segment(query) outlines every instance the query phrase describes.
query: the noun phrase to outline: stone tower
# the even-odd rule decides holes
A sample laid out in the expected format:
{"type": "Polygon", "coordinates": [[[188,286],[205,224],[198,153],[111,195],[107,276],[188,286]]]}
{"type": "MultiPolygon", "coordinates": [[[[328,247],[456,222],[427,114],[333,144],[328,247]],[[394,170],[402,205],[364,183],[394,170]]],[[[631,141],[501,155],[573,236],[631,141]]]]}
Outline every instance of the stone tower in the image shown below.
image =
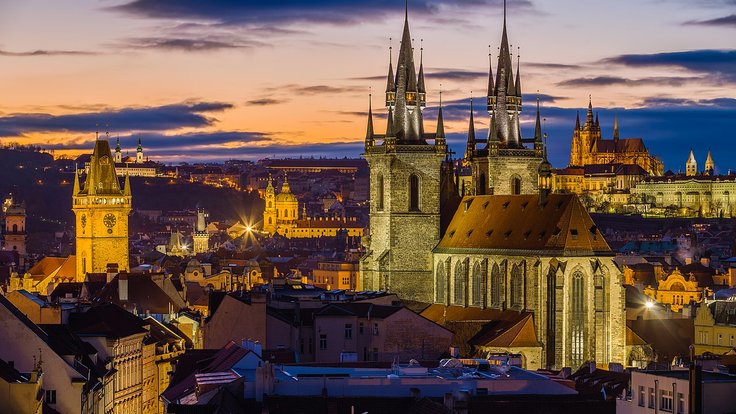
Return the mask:
{"type": "Polygon", "coordinates": [[[119,137],[117,137],[116,142],[116,144],[114,156],[114,162],[117,163],[122,163],[122,155],[119,137]]]}
{"type": "Polygon", "coordinates": [[[478,195],[489,194],[503,195],[530,194],[536,193],[538,189],[538,171],[542,158],[542,135],[537,133],[533,139],[522,139],[520,127],[520,115],[522,108],[522,94],[520,70],[520,60],[517,55],[517,70],[514,78],[513,66],[507,32],[506,17],[506,8],[504,2],[504,18],[500,52],[497,63],[495,81],[493,76],[492,57],[489,53],[489,72],[487,102],[487,109],[490,118],[488,138],[484,139],[469,138],[466,150],[466,159],[471,162],[474,192],[478,195]],[[533,144],[533,148],[526,148],[525,143],[533,144]]]}
{"type": "Polygon", "coordinates": [[[76,267],[78,280],[83,281],[87,273],[106,273],[109,267],[116,267],[118,271],[129,271],[128,218],[131,208],[132,197],[129,177],[126,175],[124,188],[121,188],[116,175],[112,154],[107,140],[97,139],[90,162],[89,171],[83,186],[79,185],[79,177],[75,174],[72,209],[76,218],[76,267]]]}
{"type": "Polygon", "coordinates": [[[273,181],[271,176],[269,174],[268,182],[265,193],[265,208],[263,218],[263,231],[267,232],[269,235],[273,235],[276,231],[276,223],[277,211],[275,201],[275,190],[273,186],[273,181]]]}
{"type": "MultiPolygon", "coordinates": [[[[579,115],[577,117],[572,139],[570,160],[569,165],[579,167],[597,163],[595,159],[592,151],[596,145],[602,138],[600,126],[597,117],[594,117],[592,105],[592,98],[590,98],[585,124],[581,126],[579,115]]],[[[613,141],[619,142],[618,129],[618,121],[616,117],[613,141]]]]}
{"type": "Polygon", "coordinates": [[[686,176],[696,176],[697,174],[697,162],[694,155],[692,148],[691,150],[688,159],[686,163],[686,176]]]}
{"type": "Polygon", "coordinates": [[[193,254],[206,253],[209,249],[209,234],[206,228],[206,220],[209,214],[203,209],[197,209],[197,221],[195,229],[192,235],[193,239],[193,254]]]}
{"type": "Polygon", "coordinates": [[[705,163],[705,169],[704,171],[706,175],[713,175],[715,171],[715,166],[714,161],[712,157],[711,152],[712,151],[708,150],[707,157],[705,163]]]}
{"type": "Polygon", "coordinates": [[[143,163],[144,161],[144,155],[141,140],[139,137],[138,144],[136,151],[136,163],[143,163]]]}
{"type": "Polygon", "coordinates": [[[385,135],[374,134],[372,107],[369,111],[364,155],[370,167],[370,236],[363,240],[368,250],[361,261],[361,275],[364,290],[382,290],[398,294],[403,299],[431,302],[433,289],[431,251],[441,238],[441,210],[453,187],[452,169],[447,168],[448,153],[440,111],[436,133],[424,133],[422,112],[427,103],[422,60],[417,75],[407,10],[395,74],[390,58],[386,91],[387,123],[385,135]]]}
{"type": "Polygon", "coordinates": [[[10,198],[6,203],[4,207],[4,217],[5,221],[4,238],[2,248],[7,251],[17,251],[21,263],[17,264],[23,267],[26,254],[26,210],[24,205],[10,198]]]}

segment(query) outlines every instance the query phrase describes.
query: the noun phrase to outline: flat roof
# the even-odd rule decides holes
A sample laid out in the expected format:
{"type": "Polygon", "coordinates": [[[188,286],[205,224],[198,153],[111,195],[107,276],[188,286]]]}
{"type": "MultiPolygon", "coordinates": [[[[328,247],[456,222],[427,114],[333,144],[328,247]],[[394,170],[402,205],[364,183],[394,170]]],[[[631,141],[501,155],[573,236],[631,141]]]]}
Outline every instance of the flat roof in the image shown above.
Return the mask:
{"type": "MultiPolygon", "coordinates": [[[[689,370],[685,369],[679,370],[671,370],[649,371],[633,371],[637,373],[659,376],[683,380],[689,380],[689,370]]],[[[711,383],[722,382],[736,382],[736,375],[707,371],[703,371],[702,376],[703,382],[711,383]]]]}

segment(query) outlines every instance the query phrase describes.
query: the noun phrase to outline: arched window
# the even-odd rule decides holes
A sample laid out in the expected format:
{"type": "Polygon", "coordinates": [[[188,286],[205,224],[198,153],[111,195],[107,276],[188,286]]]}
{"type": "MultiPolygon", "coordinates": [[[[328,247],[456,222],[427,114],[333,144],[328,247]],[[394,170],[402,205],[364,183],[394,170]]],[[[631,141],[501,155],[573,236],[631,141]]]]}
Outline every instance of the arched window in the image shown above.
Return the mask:
{"type": "Polygon", "coordinates": [[[484,195],[486,194],[487,182],[486,175],[483,173],[481,173],[479,178],[479,182],[477,192],[478,195],[484,195]]]}
{"type": "Polygon", "coordinates": [[[15,233],[19,232],[18,231],[18,226],[17,224],[13,224],[12,228],[12,232],[15,233]]]}
{"type": "Polygon", "coordinates": [[[436,278],[435,289],[435,303],[445,303],[446,293],[447,288],[445,284],[446,279],[445,270],[445,265],[443,261],[437,264],[436,278]]]}
{"type": "Polygon", "coordinates": [[[473,269],[472,278],[472,305],[480,307],[482,304],[482,284],[481,265],[477,261],[473,269]]]}
{"type": "Polygon", "coordinates": [[[515,176],[511,178],[511,194],[514,195],[520,195],[521,193],[521,179],[517,176],[515,176]]]}
{"type": "Polygon", "coordinates": [[[268,207],[271,208],[272,206],[272,201],[269,201],[268,203],[268,207]]]}
{"type": "Polygon", "coordinates": [[[286,209],[284,209],[284,218],[286,218],[290,215],[288,215],[288,210],[286,209]]]}
{"type": "Polygon", "coordinates": [[[501,281],[501,273],[498,264],[494,264],[492,269],[491,276],[491,305],[494,307],[500,307],[501,303],[501,288],[502,290],[501,281]]]}
{"type": "Polygon", "coordinates": [[[573,274],[572,279],[572,287],[571,298],[572,302],[571,339],[571,364],[573,369],[577,369],[584,361],[584,348],[585,340],[584,336],[585,326],[585,299],[584,278],[582,273],[578,271],[573,274]]]}
{"type": "Polygon", "coordinates": [[[455,267],[454,282],[454,305],[464,305],[465,293],[465,285],[466,271],[465,266],[463,261],[458,261],[455,267]]]}
{"type": "Polygon", "coordinates": [[[272,217],[269,217],[268,220],[268,224],[272,224],[272,217]]]}
{"type": "Polygon", "coordinates": [[[522,274],[520,266],[514,266],[512,271],[511,280],[511,307],[517,309],[521,309],[523,306],[523,281],[522,274]]]}
{"type": "Polygon", "coordinates": [[[417,175],[413,174],[409,176],[409,211],[420,211],[420,179],[417,175]]]}
{"type": "Polygon", "coordinates": [[[384,208],[384,181],[383,176],[379,173],[376,180],[376,190],[377,194],[376,209],[381,212],[384,208]]]}
{"type": "Polygon", "coordinates": [[[550,368],[555,367],[556,345],[556,273],[552,266],[550,266],[547,276],[546,304],[547,308],[547,318],[546,322],[547,332],[546,331],[547,341],[546,351],[547,367],[550,368]]]}

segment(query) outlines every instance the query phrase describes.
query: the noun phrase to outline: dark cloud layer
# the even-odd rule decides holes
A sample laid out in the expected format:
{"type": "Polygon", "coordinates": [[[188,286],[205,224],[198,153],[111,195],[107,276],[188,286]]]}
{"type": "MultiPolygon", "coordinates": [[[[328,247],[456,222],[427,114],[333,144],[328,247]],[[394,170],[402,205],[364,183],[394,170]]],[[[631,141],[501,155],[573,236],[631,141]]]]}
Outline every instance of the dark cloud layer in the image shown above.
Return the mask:
{"type": "Polygon", "coordinates": [[[736,14],[732,14],[730,15],[712,19],[704,20],[695,20],[686,22],[686,24],[691,25],[709,26],[730,27],[736,28],[736,14]]]}
{"type": "Polygon", "coordinates": [[[603,64],[618,64],[627,66],[644,68],[653,67],[674,67],[709,75],[703,80],[715,83],[720,82],[736,82],[736,50],[691,50],[693,51],[670,52],[650,54],[630,54],[617,56],[603,60],[603,64]]]}
{"type": "MultiPolygon", "coordinates": [[[[113,10],[148,18],[183,19],[215,21],[232,24],[257,24],[272,23],[277,24],[301,22],[340,24],[353,23],[403,12],[403,3],[392,0],[380,0],[353,2],[347,2],[343,0],[284,0],[274,1],[252,0],[136,0],[112,8],[113,10]]],[[[410,13],[421,15],[437,15],[441,8],[454,7],[461,7],[458,2],[446,0],[409,0],[410,13]]],[[[465,0],[462,4],[463,9],[469,6],[501,6],[503,0],[465,0]]],[[[531,2],[527,0],[513,2],[508,6],[514,10],[527,10],[532,8],[531,2]]]]}
{"type": "Polygon", "coordinates": [[[262,43],[253,41],[247,41],[234,38],[230,39],[216,38],[210,39],[202,37],[196,38],[166,37],[147,37],[129,39],[118,45],[122,48],[127,49],[152,49],[168,51],[205,52],[238,49],[243,49],[252,48],[263,44],[262,43]]]}
{"type": "Polygon", "coordinates": [[[13,57],[28,57],[51,56],[89,56],[96,55],[96,52],[83,51],[71,50],[37,50],[29,51],[15,52],[4,50],[0,50],[0,56],[13,57]]]}
{"type": "Polygon", "coordinates": [[[285,103],[289,101],[288,99],[263,98],[257,99],[247,101],[245,105],[254,106],[268,106],[277,105],[285,103]]]}
{"type": "Polygon", "coordinates": [[[681,86],[693,82],[702,82],[704,79],[700,77],[651,77],[635,79],[613,76],[598,76],[596,77],[586,77],[569,79],[557,83],[556,85],[562,87],[581,88],[611,86],[649,86],[653,85],[662,86],[681,86]]]}
{"type": "Polygon", "coordinates": [[[197,102],[176,104],[154,107],[136,107],[63,115],[54,115],[43,113],[31,113],[11,114],[0,117],[0,137],[19,136],[32,132],[93,132],[100,129],[106,129],[107,124],[111,130],[129,130],[156,131],[173,130],[185,127],[201,127],[213,125],[215,119],[205,114],[212,112],[217,112],[232,108],[232,104],[217,102],[197,102]]]}

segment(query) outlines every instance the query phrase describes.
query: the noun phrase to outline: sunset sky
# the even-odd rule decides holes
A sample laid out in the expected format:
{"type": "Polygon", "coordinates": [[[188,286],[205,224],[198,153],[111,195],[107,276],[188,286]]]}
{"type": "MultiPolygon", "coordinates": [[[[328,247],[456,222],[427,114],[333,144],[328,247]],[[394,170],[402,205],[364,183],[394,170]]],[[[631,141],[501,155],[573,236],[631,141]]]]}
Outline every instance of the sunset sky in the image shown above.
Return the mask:
{"type": "MultiPolygon", "coordinates": [[[[120,137],[124,148],[133,152],[140,137],[148,157],[167,163],[291,156],[359,156],[365,132],[368,95],[372,88],[374,112],[384,116],[383,97],[389,52],[389,38],[393,38],[395,62],[404,16],[404,1],[292,0],[0,0],[0,141],[42,145],[58,154],[91,151],[96,129],[120,137]]],[[[514,52],[520,47],[522,86],[525,97],[523,135],[532,136],[535,94],[539,91],[549,139],[551,159],[556,167],[566,166],[576,110],[583,115],[591,94],[606,138],[612,135],[613,114],[618,114],[622,137],[642,137],[652,153],[664,159],[666,169],[681,170],[692,146],[701,165],[710,147],[720,173],[736,166],[736,0],[508,0],[508,30],[514,52]]],[[[481,135],[488,124],[485,109],[489,44],[495,57],[501,34],[503,8],[501,0],[409,0],[409,18],[417,56],[422,38],[429,102],[425,114],[425,128],[433,131],[440,83],[443,93],[446,127],[452,147],[461,155],[466,133],[470,95],[476,96],[476,128],[481,135]]],[[[386,130],[382,117],[376,121],[376,131],[386,130]]]]}

